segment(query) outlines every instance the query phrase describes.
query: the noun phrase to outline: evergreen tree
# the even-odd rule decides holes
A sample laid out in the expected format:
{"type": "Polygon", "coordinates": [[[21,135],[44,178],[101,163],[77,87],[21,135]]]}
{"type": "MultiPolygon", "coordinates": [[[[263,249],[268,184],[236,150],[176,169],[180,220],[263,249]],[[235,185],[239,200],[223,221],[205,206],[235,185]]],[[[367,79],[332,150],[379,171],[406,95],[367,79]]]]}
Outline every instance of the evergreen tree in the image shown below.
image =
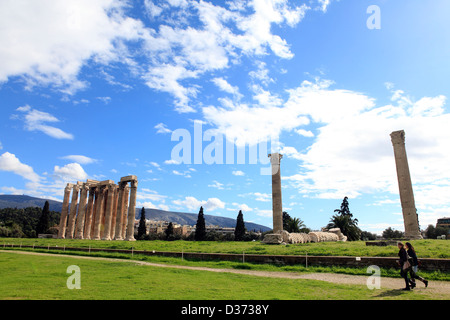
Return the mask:
{"type": "Polygon", "coordinates": [[[242,241],[244,238],[246,231],[245,225],[243,217],[242,211],[240,210],[237,217],[235,230],[234,235],[235,233],[235,241],[242,241]]]}
{"type": "Polygon", "coordinates": [[[42,234],[46,233],[50,226],[49,217],[49,203],[50,202],[46,201],[43,208],[40,218],[36,227],[36,234],[42,234]]]}
{"type": "Polygon", "coordinates": [[[168,226],[165,231],[166,239],[167,240],[171,240],[172,237],[173,239],[174,230],[172,222],[171,221],[168,225],[168,226]]]}
{"type": "Polygon", "coordinates": [[[283,226],[283,230],[285,230],[289,232],[288,230],[292,219],[289,214],[285,211],[282,212],[283,226]]]}
{"type": "Polygon", "coordinates": [[[338,212],[340,214],[344,216],[347,215],[351,217],[353,216],[350,211],[349,208],[348,197],[344,197],[343,201],[341,205],[341,208],[339,209],[334,210],[334,212],[338,212]]]}
{"type": "Polygon", "coordinates": [[[142,239],[146,234],[146,223],[145,212],[145,208],[143,207],[142,206],[141,213],[138,229],[137,239],[142,239]]]}
{"type": "Polygon", "coordinates": [[[333,211],[339,213],[338,215],[334,215],[327,226],[328,229],[335,228],[339,228],[344,235],[347,236],[347,240],[352,241],[359,240],[361,235],[361,231],[358,226],[358,220],[352,218],[353,216],[350,212],[349,208],[348,199],[346,196],[341,204],[341,208],[333,211]]]}
{"type": "Polygon", "coordinates": [[[204,216],[203,211],[203,207],[201,207],[199,212],[197,221],[196,225],[195,238],[196,241],[201,241],[205,240],[206,236],[206,229],[204,216]]]}

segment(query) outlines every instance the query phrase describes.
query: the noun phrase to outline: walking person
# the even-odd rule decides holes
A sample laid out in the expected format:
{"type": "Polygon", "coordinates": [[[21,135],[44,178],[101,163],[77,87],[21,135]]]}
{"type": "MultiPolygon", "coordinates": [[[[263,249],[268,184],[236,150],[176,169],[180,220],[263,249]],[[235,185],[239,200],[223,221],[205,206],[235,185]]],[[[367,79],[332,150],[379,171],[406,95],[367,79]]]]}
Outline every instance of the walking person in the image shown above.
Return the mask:
{"type": "Polygon", "coordinates": [[[408,260],[408,256],[403,243],[402,242],[398,242],[399,254],[398,252],[399,259],[398,263],[399,263],[401,269],[400,274],[405,281],[405,288],[401,290],[407,290],[407,291],[411,290],[408,278],[408,272],[411,268],[410,262],[408,260]]]}
{"type": "Polygon", "coordinates": [[[417,279],[422,282],[423,282],[426,288],[428,285],[428,281],[421,277],[417,275],[418,267],[418,261],[416,253],[414,247],[408,242],[405,243],[405,248],[407,251],[407,253],[411,259],[411,263],[412,267],[410,271],[410,280],[411,288],[417,287],[416,286],[415,279],[417,279]]]}

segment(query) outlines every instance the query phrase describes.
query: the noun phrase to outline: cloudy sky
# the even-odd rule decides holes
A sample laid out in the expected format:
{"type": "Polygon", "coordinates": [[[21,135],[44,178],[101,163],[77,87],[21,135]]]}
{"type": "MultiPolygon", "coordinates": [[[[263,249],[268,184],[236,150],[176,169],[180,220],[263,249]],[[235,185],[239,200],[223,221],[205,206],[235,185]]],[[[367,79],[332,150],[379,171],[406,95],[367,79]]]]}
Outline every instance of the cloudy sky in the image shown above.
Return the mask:
{"type": "Polygon", "coordinates": [[[448,103],[450,66],[450,3],[446,0],[315,0],[293,1],[284,0],[222,1],[170,0],[166,1],[86,0],[1,0],[0,7],[0,193],[29,195],[61,200],[65,183],[89,179],[118,181],[122,176],[133,174],[139,177],[138,206],[196,213],[202,205],[206,213],[235,218],[241,208],[246,220],[271,227],[271,177],[265,174],[270,150],[282,152],[283,209],[315,230],[325,226],[346,195],[350,198],[350,208],[363,230],[380,233],[387,227],[404,230],[390,132],[405,129],[407,151],[421,228],[435,223],[437,218],[450,215],[450,116],[448,103]]]}

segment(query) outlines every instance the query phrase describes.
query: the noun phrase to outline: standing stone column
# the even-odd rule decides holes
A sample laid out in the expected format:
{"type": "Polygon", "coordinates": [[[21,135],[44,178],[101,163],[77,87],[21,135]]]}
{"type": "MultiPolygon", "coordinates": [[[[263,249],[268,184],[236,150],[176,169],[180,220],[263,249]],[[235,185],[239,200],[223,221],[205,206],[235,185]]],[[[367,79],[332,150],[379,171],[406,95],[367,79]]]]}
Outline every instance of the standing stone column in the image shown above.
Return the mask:
{"type": "Polygon", "coordinates": [[[107,199],[105,213],[105,218],[104,233],[102,239],[103,240],[111,240],[111,224],[113,212],[113,208],[114,190],[114,185],[110,184],[107,187],[107,199]]]}
{"type": "Polygon", "coordinates": [[[128,210],[127,232],[126,240],[129,241],[135,241],[134,234],[135,211],[136,202],[137,188],[138,183],[136,180],[132,181],[131,181],[130,202],[130,204],[128,210]]]}
{"type": "Polygon", "coordinates": [[[111,234],[110,236],[112,240],[115,238],[115,229],[117,217],[118,196],[119,191],[117,185],[114,185],[114,190],[113,207],[113,211],[111,225],[111,234]]]}
{"type": "Polygon", "coordinates": [[[98,189],[98,193],[96,203],[96,210],[95,215],[94,230],[92,238],[94,240],[99,240],[101,239],[100,235],[102,224],[102,217],[104,194],[104,187],[100,186],[96,189],[98,189]]]}
{"type": "Polygon", "coordinates": [[[64,196],[62,208],[61,213],[59,228],[58,233],[58,238],[63,239],[65,238],[65,236],[67,221],[69,206],[70,193],[72,188],[72,184],[68,183],[64,191],[64,196]]]}
{"type": "Polygon", "coordinates": [[[87,198],[89,187],[86,183],[84,183],[81,188],[80,199],[79,204],[78,213],[76,221],[75,236],[76,239],[83,239],[84,237],[85,213],[86,215],[87,198]]]}
{"type": "Polygon", "coordinates": [[[282,205],[281,177],[280,172],[280,161],[283,155],[276,153],[269,154],[271,163],[272,173],[272,196],[273,218],[273,233],[276,234],[281,233],[283,230],[282,205]]]}
{"type": "Polygon", "coordinates": [[[125,188],[124,201],[122,211],[123,211],[122,224],[122,239],[124,239],[126,238],[127,220],[128,209],[129,197],[129,193],[130,189],[127,183],[125,186],[125,188]]]}
{"type": "Polygon", "coordinates": [[[422,239],[422,237],[419,228],[417,211],[415,206],[415,202],[410,174],[405,145],[405,132],[402,130],[390,133],[393,146],[396,165],[398,182],[405,229],[405,237],[411,239],[422,239]]]}
{"type": "Polygon", "coordinates": [[[67,239],[73,239],[75,222],[77,213],[78,192],[79,192],[80,187],[78,184],[73,186],[73,190],[72,199],[70,207],[70,211],[68,221],[69,219],[68,224],[66,236],[67,239]]]}
{"type": "Polygon", "coordinates": [[[124,223],[123,216],[123,212],[124,196],[126,183],[119,183],[118,198],[117,209],[115,231],[115,240],[123,240],[122,231],[122,224],[124,223]]]}
{"type": "Polygon", "coordinates": [[[86,210],[86,215],[84,233],[84,239],[91,239],[91,230],[93,217],[94,211],[94,207],[95,191],[95,187],[90,186],[89,191],[89,195],[88,202],[86,210]]]}

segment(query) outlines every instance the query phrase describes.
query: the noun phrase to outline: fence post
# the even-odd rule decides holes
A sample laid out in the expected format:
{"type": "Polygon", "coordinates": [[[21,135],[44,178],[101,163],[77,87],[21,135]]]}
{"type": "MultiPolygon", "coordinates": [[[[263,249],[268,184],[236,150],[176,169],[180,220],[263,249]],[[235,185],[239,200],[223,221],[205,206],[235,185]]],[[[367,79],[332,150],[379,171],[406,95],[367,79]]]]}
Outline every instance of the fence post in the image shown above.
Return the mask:
{"type": "Polygon", "coordinates": [[[243,250],[243,263],[245,263],[245,252],[243,250]]]}
{"type": "Polygon", "coordinates": [[[306,268],[308,268],[308,255],[306,251],[306,268]]]}

